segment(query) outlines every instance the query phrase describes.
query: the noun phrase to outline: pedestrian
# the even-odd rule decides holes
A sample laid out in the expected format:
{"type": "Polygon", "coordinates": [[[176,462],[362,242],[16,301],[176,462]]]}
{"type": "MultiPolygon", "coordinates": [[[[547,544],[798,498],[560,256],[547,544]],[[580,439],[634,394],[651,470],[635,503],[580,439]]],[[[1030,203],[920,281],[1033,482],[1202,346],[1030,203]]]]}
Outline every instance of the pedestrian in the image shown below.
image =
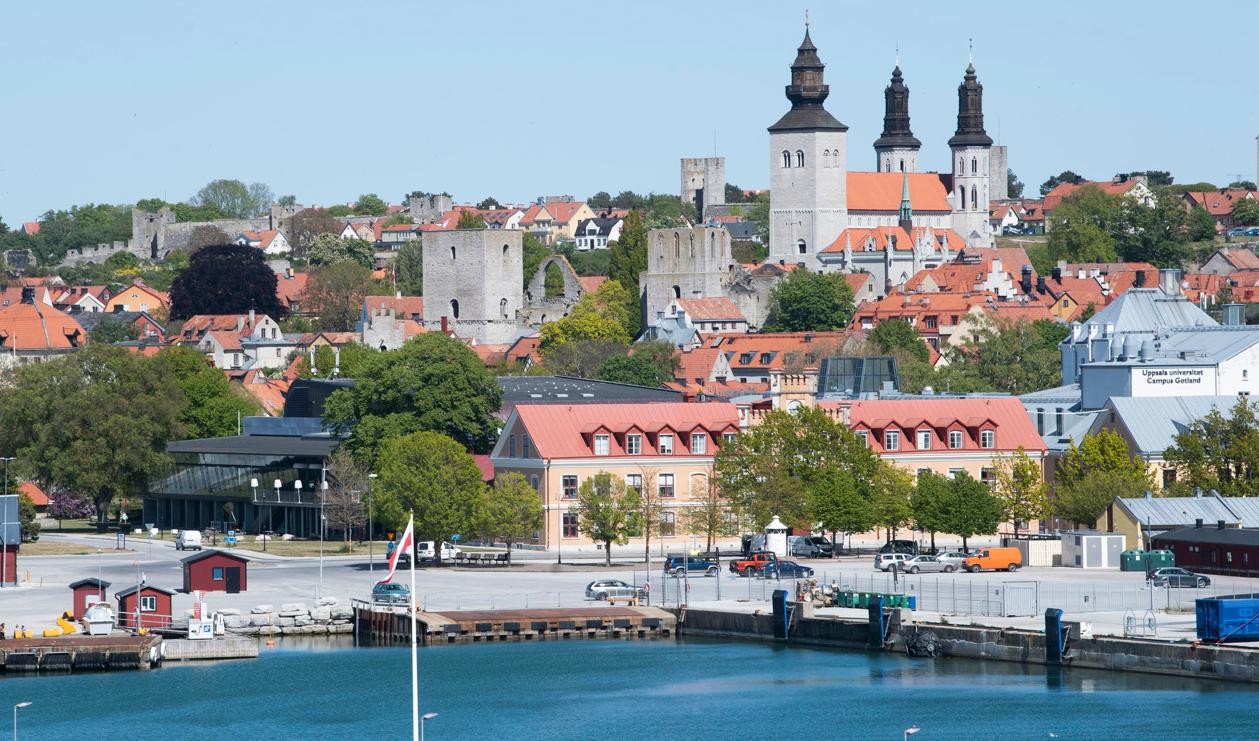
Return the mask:
{"type": "Polygon", "coordinates": [[[4,623],[0,623],[0,640],[6,640],[6,626],[4,623]]]}

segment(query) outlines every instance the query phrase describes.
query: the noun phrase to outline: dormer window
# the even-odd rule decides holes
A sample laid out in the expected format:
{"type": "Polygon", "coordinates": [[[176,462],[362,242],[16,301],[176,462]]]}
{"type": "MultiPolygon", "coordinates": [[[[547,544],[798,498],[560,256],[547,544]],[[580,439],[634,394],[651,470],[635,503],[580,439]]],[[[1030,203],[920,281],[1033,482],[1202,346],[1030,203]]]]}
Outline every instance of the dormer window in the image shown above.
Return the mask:
{"type": "Polygon", "coordinates": [[[929,430],[919,430],[917,433],[917,450],[929,450],[932,446],[932,432],[929,430]]]}
{"type": "Polygon", "coordinates": [[[995,448],[995,430],[983,430],[980,434],[980,447],[986,449],[991,449],[995,448]]]}
{"type": "Polygon", "coordinates": [[[948,433],[948,443],[950,449],[960,449],[964,447],[964,432],[957,430],[953,430],[948,433]]]}
{"type": "Polygon", "coordinates": [[[660,434],[657,447],[660,455],[673,455],[673,450],[674,438],[672,434],[660,434]]]}
{"type": "Polygon", "coordinates": [[[607,456],[609,453],[609,435],[605,434],[598,434],[594,436],[594,454],[598,456],[607,456]]]}
{"type": "Polygon", "coordinates": [[[641,453],[642,438],[641,434],[630,434],[626,436],[626,453],[629,455],[640,455],[641,453]]]}
{"type": "Polygon", "coordinates": [[[884,446],[886,450],[891,451],[899,450],[900,434],[898,430],[887,430],[884,434],[884,446]]]}
{"type": "Polygon", "coordinates": [[[698,455],[706,454],[707,450],[707,435],[704,433],[691,433],[691,453],[698,455]]]}
{"type": "Polygon", "coordinates": [[[860,441],[863,446],[869,447],[869,443],[868,439],[869,435],[867,431],[861,430],[854,433],[856,438],[860,441]]]}

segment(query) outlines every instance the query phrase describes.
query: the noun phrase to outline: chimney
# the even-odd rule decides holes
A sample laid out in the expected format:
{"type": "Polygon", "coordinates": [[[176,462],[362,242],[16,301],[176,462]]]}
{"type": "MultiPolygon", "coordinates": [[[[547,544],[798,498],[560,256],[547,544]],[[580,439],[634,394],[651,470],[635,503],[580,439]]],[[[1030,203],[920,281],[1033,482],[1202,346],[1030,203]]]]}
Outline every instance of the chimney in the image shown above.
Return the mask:
{"type": "Polygon", "coordinates": [[[1221,519],[1217,521],[1217,530],[1221,530],[1225,529],[1225,521],[1221,519]]]}
{"type": "Polygon", "coordinates": [[[1139,288],[1144,287],[1146,280],[1146,274],[1144,270],[1137,270],[1134,277],[1134,287],[1139,288]]]}
{"type": "Polygon", "coordinates": [[[27,304],[33,304],[35,301],[35,291],[33,287],[29,286],[22,286],[21,293],[20,303],[27,304]]]}
{"type": "Polygon", "coordinates": [[[256,318],[255,310],[252,308],[250,308],[248,314],[249,326],[251,331],[255,324],[256,318]]]}
{"type": "Polygon", "coordinates": [[[1194,524],[1195,529],[1201,529],[1203,526],[1203,520],[1202,518],[1198,518],[1196,519],[1195,520],[1195,526],[1194,524]]]}
{"type": "Polygon", "coordinates": [[[1055,267],[1051,269],[1051,276],[1054,281],[1060,283],[1062,278],[1062,269],[1059,267],[1055,267]]]}
{"type": "Polygon", "coordinates": [[[442,333],[444,334],[448,333],[448,317],[442,315],[440,325],[442,333]]]}
{"type": "Polygon", "coordinates": [[[1180,271],[1176,269],[1160,269],[1159,274],[1160,287],[1166,294],[1174,296],[1180,294],[1180,271]]]}

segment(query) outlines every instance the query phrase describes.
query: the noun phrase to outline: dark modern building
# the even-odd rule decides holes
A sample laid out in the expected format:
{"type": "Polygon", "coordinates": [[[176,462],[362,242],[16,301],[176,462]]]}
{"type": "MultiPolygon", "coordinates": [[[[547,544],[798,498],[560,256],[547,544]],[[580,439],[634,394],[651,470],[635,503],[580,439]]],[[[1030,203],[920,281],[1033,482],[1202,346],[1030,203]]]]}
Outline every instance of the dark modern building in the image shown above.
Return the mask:
{"type": "Polygon", "coordinates": [[[861,398],[899,389],[899,377],[897,359],[892,356],[865,356],[861,357],[828,357],[820,360],[818,387],[818,397],[826,399],[845,398],[861,398]]]}
{"type": "Polygon", "coordinates": [[[555,403],[559,404],[680,402],[686,400],[681,392],[663,388],[562,376],[499,376],[497,380],[502,393],[502,407],[499,413],[504,419],[508,417],[517,404],[555,403]]]}
{"type": "Polygon", "coordinates": [[[1251,577],[1259,576],[1259,529],[1228,527],[1223,520],[1205,525],[1199,519],[1194,526],[1162,533],[1153,537],[1152,541],[1154,549],[1168,549],[1174,552],[1176,565],[1196,572],[1251,577]]]}

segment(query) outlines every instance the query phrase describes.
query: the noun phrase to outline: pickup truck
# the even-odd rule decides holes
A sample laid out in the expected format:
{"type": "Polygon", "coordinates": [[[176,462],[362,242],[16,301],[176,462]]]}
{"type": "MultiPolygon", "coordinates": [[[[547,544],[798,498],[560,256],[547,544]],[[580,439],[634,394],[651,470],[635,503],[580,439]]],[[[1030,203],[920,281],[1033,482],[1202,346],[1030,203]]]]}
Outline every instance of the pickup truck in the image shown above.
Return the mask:
{"type": "Polygon", "coordinates": [[[768,564],[777,560],[776,556],[773,552],[765,551],[758,551],[750,554],[748,557],[731,561],[729,568],[733,572],[741,576],[751,576],[756,574],[768,564]]]}

